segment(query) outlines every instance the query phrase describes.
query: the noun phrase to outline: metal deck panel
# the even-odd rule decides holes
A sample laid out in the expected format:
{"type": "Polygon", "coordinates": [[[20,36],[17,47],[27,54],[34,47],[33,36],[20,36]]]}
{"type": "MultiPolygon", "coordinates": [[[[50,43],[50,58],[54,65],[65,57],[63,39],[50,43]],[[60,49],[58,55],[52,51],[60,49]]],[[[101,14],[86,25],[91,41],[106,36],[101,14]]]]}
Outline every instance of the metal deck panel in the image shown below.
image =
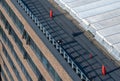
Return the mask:
{"type": "Polygon", "coordinates": [[[120,42],[119,44],[115,44],[114,47],[116,50],[120,52],[120,42]]]}
{"type": "Polygon", "coordinates": [[[69,6],[70,8],[79,7],[80,6],[89,4],[95,2],[100,1],[98,0],[76,0],[70,3],[66,3],[68,7],[69,6]]]}
{"type": "Polygon", "coordinates": [[[120,9],[115,9],[115,10],[101,14],[95,16],[89,17],[84,20],[88,21],[90,24],[93,23],[91,24],[95,23],[99,23],[101,21],[109,20],[109,19],[120,16],[119,12],[120,14],[120,9]]]}
{"type": "Polygon", "coordinates": [[[111,44],[114,44],[112,45],[120,43],[120,32],[117,34],[105,37],[107,41],[108,40],[111,44]]]}
{"type": "Polygon", "coordinates": [[[109,36],[116,34],[120,32],[120,25],[115,25],[117,26],[114,26],[102,29],[103,30],[96,31],[99,32],[103,37],[106,36],[106,37],[109,36]]]}
{"type": "Polygon", "coordinates": [[[118,17],[114,17],[110,19],[101,21],[102,22],[98,22],[94,24],[93,24],[97,31],[103,29],[111,27],[113,27],[120,24],[119,20],[120,22],[120,16],[116,16],[118,17]]]}
{"type": "MultiPolygon", "coordinates": [[[[86,18],[89,17],[100,14],[110,11],[114,10],[115,9],[120,8],[120,2],[116,2],[118,3],[114,3],[110,5],[99,7],[94,9],[86,10],[88,11],[79,12],[75,15],[78,15],[80,19],[86,18]]],[[[78,10],[80,9],[76,10],[76,11],[80,11],[78,10]]]]}
{"type": "MultiPolygon", "coordinates": [[[[88,4],[84,5],[80,5],[79,3],[73,4],[71,4],[71,6],[67,5],[72,8],[70,9],[72,9],[77,13],[86,11],[97,8],[102,7],[113,4],[114,3],[119,2],[119,0],[102,0],[98,1],[98,0],[96,2],[92,2],[88,4]],[[76,8],[71,7],[72,5],[76,5],[79,4],[79,7],[74,7],[76,8]],[[96,4],[97,4],[97,5],[96,6],[96,4]]],[[[89,1],[90,0],[88,0],[88,1],[89,1]]]]}

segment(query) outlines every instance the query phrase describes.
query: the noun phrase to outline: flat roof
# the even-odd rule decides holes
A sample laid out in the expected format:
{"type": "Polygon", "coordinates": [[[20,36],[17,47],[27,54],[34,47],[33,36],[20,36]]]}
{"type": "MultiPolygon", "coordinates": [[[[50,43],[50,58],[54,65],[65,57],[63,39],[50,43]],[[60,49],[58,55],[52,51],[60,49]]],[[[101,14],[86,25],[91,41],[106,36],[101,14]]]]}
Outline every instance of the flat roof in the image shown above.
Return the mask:
{"type": "MultiPolygon", "coordinates": [[[[63,41],[62,47],[64,48],[64,49],[74,61],[84,72],[91,80],[100,81],[118,81],[120,78],[120,70],[119,66],[116,65],[112,60],[107,57],[89,41],[81,31],[68,19],[60,12],[56,9],[46,0],[23,0],[27,6],[31,11],[40,21],[47,30],[52,36],[55,40],[59,40],[59,39],[63,41]],[[101,67],[103,63],[106,66],[107,70],[107,74],[106,76],[102,76],[101,71],[101,67]],[[54,18],[52,19],[49,18],[49,10],[52,9],[54,13],[54,18]],[[90,58],[90,54],[92,54],[93,58],[90,58]]],[[[94,2],[97,2],[98,0],[65,0],[60,0],[67,3],[76,2],[74,1],[79,1],[83,2],[82,5],[87,4],[94,2]]],[[[69,74],[73,77],[76,76],[73,74],[69,74]]],[[[50,47],[50,46],[48,43],[45,44],[49,45],[48,47],[50,47]]],[[[64,60],[58,60],[62,62],[64,60]]],[[[32,21],[28,23],[33,23],[32,21]]],[[[26,15],[22,15],[25,16],[26,19],[26,15]]],[[[37,34],[39,34],[40,35],[38,31],[37,34]]],[[[99,1],[103,1],[101,0],[99,0],[99,1]]],[[[23,12],[22,10],[21,14],[23,12]]],[[[58,54],[57,52],[56,56],[58,54]]],[[[52,51],[54,51],[53,49],[52,51]]],[[[34,26],[33,27],[34,29],[34,26]]]]}
{"type": "Polygon", "coordinates": [[[86,30],[87,30],[91,31],[94,35],[96,40],[108,50],[108,52],[118,60],[120,60],[120,50],[118,50],[120,46],[119,47],[120,43],[120,21],[119,23],[120,19],[120,0],[86,0],[88,1],[84,0],[63,0],[59,1],[59,2],[55,0],[58,4],[62,5],[61,8],[63,5],[63,9],[67,10],[80,24],[86,24],[82,26],[86,30]],[[105,43],[109,45],[105,46],[105,43]],[[115,40],[114,43],[111,41],[115,40]],[[116,50],[116,54],[115,52],[116,50]],[[115,49],[116,48],[118,49],[115,49]]]}

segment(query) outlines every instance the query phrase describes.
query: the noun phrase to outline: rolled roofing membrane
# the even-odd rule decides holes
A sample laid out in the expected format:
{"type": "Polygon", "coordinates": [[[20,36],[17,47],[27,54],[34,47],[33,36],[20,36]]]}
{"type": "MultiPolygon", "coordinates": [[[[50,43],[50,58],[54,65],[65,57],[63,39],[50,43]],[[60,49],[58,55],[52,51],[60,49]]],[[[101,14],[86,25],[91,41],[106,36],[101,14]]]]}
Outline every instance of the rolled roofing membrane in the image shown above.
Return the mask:
{"type": "Polygon", "coordinates": [[[68,11],[69,11],[69,12],[79,23],[85,30],[89,30],[94,35],[96,40],[103,46],[107,49],[108,52],[118,60],[120,60],[120,0],[55,0],[62,8],[68,11]]]}

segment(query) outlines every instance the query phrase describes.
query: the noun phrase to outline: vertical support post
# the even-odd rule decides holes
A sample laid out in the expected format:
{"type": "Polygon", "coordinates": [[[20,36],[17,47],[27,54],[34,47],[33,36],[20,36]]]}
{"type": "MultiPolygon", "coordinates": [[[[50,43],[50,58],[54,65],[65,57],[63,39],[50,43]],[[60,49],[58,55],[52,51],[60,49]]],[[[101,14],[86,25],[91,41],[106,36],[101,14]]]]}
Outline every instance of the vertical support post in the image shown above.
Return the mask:
{"type": "Polygon", "coordinates": [[[60,45],[59,52],[60,50],[60,55],[62,53],[62,49],[60,45]]]}
{"type": "Polygon", "coordinates": [[[78,73],[78,67],[76,67],[76,73],[78,73]]]}
{"type": "Polygon", "coordinates": [[[63,57],[66,58],[66,52],[64,50],[63,57]]]}
{"type": "Polygon", "coordinates": [[[48,31],[46,31],[46,32],[46,36],[48,39],[49,35],[48,31]]]}
{"type": "Polygon", "coordinates": [[[53,40],[51,39],[51,35],[49,33],[49,41],[53,40]]]}
{"type": "Polygon", "coordinates": [[[56,43],[56,49],[60,48],[59,47],[58,43],[56,43]]]}
{"type": "Polygon", "coordinates": [[[34,17],[32,13],[31,19],[32,17],[32,21],[34,17]]]}
{"type": "Polygon", "coordinates": [[[43,26],[43,33],[45,33],[45,28],[43,26]]]}
{"type": "Polygon", "coordinates": [[[73,69],[74,67],[73,62],[72,60],[72,64],[71,65],[73,69]]]}
{"type": "Polygon", "coordinates": [[[70,59],[68,55],[67,60],[67,62],[70,63],[70,59]]]}
{"type": "Polygon", "coordinates": [[[39,21],[37,21],[37,25],[39,28],[40,24],[39,21]]]}
{"type": "Polygon", "coordinates": [[[40,26],[40,30],[43,30],[43,27],[41,23],[40,26]]]}
{"type": "Polygon", "coordinates": [[[53,38],[52,41],[53,45],[55,45],[55,40],[53,38]]]}
{"type": "Polygon", "coordinates": [[[81,79],[83,79],[83,73],[81,71],[81,79]]]}

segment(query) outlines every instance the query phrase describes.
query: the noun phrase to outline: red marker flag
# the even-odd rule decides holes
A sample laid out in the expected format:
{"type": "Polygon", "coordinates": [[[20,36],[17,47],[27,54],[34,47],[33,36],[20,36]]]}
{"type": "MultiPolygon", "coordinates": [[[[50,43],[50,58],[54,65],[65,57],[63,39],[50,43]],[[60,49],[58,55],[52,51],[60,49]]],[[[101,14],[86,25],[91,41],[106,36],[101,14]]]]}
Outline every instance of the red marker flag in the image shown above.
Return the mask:
{"type": "Polygon", "coordinates": [[[49,14],[51,19],[53,16],[53,11],[51,9],[49,13],[51,14],[49,14]]]}
{"type": "Polygon", "coordinates": [[[92,54],[89,54],[89,58],[92,58],[93,57],[92,54]]]}
{"type": "Polygon", "coordinates": [[[106,75],[106,69],[104,65],[102,65],[102,75],[106,75]]]}

